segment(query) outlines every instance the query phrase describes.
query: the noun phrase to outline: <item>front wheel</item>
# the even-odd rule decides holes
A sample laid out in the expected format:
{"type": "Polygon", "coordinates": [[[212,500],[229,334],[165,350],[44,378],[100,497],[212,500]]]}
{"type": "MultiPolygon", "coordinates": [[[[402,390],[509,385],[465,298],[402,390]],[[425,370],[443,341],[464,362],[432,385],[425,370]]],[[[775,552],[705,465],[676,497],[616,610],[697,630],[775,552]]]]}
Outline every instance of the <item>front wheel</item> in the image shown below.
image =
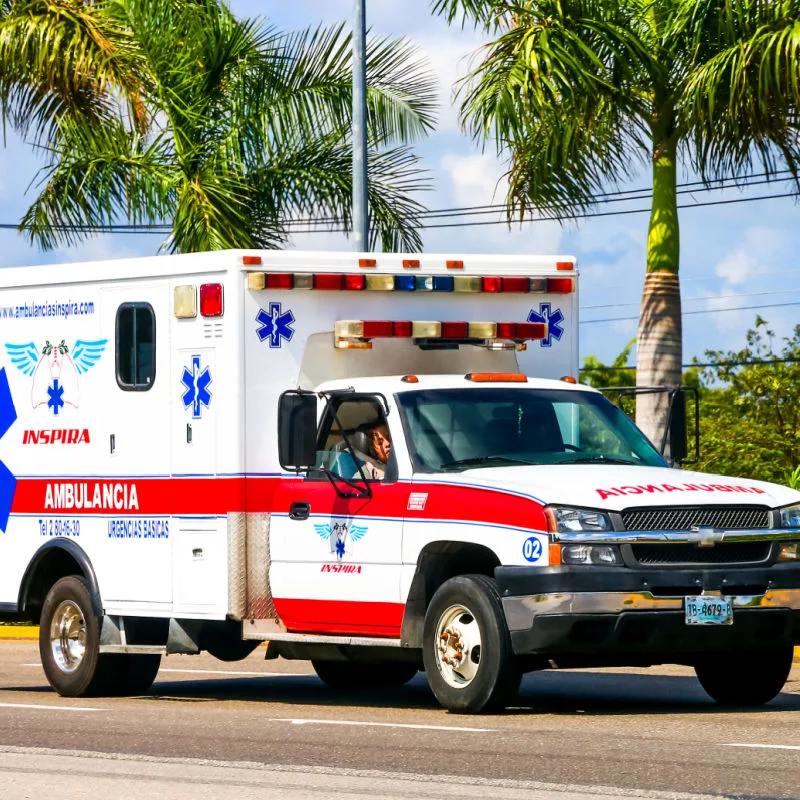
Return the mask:
{"type": "Polygon", "coordinates": [[[779,694],[784,686],[791,670],[793,659],[793,647],[788,646],[757,651],[706,654],[695,665],[695,672],[704,690],[719,704],[729,706],[758,706],[767,703],[779,694]]]}
{"type": "Polygon", "coordinates": [[[483,574],[454,577],[441,585],[434,595],[426,613],[423,637],[423,659],[428,680],[436,699],[451,712],[473,714],[486,713],[502,709],[517,691],[521,678],[519,666],[514,656],[502,606],[495,582],[483,574]]]}

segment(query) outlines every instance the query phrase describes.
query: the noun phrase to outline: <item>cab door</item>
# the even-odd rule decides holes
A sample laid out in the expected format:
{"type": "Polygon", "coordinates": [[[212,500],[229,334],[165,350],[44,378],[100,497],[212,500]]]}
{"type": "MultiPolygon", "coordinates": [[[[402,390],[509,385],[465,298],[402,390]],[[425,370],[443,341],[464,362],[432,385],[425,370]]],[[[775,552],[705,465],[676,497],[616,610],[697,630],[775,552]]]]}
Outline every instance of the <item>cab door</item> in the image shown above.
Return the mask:
{"type": "Polygon", "coordinates": [[[318,432],[318,465],[326,468],[295,479],[281,479],[270,527],[270,579],[275,608],[289,631],[354,635],[399,637],[404,605],[400,597],[402,526],[409,488],[397,481],[397,465],[390,452],[385,465],[369,446],[369,432],[380,426],[393,437],[382,400],[372,395],[349,395],[331,398],[322,418],[318,432]],[[359,465],[368,479],[361,478],[359,465]]]}

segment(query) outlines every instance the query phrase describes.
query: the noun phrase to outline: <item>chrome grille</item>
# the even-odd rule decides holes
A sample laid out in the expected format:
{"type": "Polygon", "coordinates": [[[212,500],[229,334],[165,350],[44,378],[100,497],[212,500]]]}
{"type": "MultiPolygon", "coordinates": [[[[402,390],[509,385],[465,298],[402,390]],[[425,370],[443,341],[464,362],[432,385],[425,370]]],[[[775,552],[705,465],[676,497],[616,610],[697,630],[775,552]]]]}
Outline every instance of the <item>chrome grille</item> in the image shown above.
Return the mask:
{"type": "Polygon", "coordinates": [[[631,548],[634,559],[642,566],[670,565],[752,564],[766,561],[770,555],[771,542],[737,542],[732,543],[718,543],[712,547],[700,547],[695,544],[678,543],[662,544],[634,544],[631,548]]]}
{"type": "Polygon", "coordinates": [[[722,507],[701,506],[697,507],[673,507],[637,508],[625,510],[621,514],[625,531],[688,531],[695,527],[710,527],[727,530],[770,528],[770,510],[762,506],[728,506],[722,507]]]}

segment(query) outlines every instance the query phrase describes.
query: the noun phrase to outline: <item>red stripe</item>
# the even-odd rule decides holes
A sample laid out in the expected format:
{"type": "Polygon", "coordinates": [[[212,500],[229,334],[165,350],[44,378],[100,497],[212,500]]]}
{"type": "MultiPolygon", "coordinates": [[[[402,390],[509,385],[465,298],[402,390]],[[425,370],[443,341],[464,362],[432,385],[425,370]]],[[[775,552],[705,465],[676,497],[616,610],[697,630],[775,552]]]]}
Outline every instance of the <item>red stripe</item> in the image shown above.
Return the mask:
{"type": "Polygon", "coordinates": [[[358,499],[337,497],[327,480],[309,481],[302,478],[254,477],[182,478],[71,479],[62,477],[49,479],[25,478],[18,480],[12,507],[14,514],[145,515],[224,515],[230,512],[262,512],[286,514],[294,501],[310,502],[313,514],[377,517],[416,520],[450,520],[514,526],[534,530],[546,530],[541,504],[531,499],[497,490],[437,483],[419,483],[373,484],[373,498],[358,499]],[[411,493],[427,495],[423,510],[408,510],[408,498],[411,493]],[[131,501],[135,489],[135,502],[131,501]]]}
{"type": "Polygon", "coordinates": [[[399,637],[405,605],[398,603],[390,603],[274,598],[274,604],[278,614],[290,632],[329,634],[340,634],[347,633],[386,637],[399,637]]]}

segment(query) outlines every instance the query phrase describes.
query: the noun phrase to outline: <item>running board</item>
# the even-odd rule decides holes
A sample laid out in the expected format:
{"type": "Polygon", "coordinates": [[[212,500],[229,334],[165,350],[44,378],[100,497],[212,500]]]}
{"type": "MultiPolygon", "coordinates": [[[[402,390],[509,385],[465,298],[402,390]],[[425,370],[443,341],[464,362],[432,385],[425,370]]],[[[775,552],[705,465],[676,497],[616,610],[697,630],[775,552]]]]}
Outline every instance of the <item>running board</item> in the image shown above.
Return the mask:
{"type": "Polygon", "coordinates": [[[256,629],[243,632],[243,639],[264,641],[287,642],[310,644],[326,644],[356,646],[362,646],[398,648],[402,646],[401,639],[397,638],[369,637],[364,637],[348,635],[323,635],[299,633],[258,632],[256,629]]]}
{"type": "Polygon", "coordinates": [[[110,644],[101,644],[99,647],[99,654],[145,654],[162,655],[166,654],[166,646],[148,645],[110,644]]]}

